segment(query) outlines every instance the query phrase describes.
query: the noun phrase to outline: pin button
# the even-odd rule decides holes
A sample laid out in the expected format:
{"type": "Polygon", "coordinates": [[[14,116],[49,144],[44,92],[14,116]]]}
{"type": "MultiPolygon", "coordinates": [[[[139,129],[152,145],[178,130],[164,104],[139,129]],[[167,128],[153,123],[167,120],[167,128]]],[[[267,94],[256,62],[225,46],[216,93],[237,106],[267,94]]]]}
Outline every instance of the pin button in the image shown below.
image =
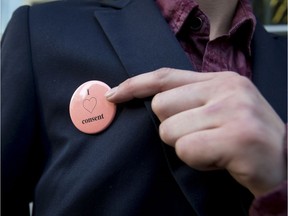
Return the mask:
{"type": "Polygon", "coordinates": [[[71,119],[76,128],[85,133],[90,134],[98,133],[106,129],[111,123],[115,115],[116,111],[116,105],[106,100],[105,93],[111,88],[103,82],[99,81],[88,81],[78,87],[72,96],[70,102],[69,110],[71,119]]]}

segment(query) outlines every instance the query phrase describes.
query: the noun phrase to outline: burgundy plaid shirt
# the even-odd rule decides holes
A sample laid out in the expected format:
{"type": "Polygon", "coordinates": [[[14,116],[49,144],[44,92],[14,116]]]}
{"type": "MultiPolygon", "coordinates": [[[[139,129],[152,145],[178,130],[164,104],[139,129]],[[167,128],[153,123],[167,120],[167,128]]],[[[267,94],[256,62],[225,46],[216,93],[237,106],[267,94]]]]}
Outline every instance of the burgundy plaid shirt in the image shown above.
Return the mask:
{"type": "Polygon", "coordinates": [[[157,2],[163,15],[169,24],[173,32],[174,32],[194,67],[196,71],[203,71],[207,72],[220,71],[234,71],[249,78],[251,77],[250,56],[251,52],[250,47],[251,40],[254,32],[256,22],[252,10],[251,6],[247,0],[243,0],[239,2],[229,33],[209,42],[210,25],[207,17],[199,8],[197,3],[192,0],[157,0],[157,2]]]}

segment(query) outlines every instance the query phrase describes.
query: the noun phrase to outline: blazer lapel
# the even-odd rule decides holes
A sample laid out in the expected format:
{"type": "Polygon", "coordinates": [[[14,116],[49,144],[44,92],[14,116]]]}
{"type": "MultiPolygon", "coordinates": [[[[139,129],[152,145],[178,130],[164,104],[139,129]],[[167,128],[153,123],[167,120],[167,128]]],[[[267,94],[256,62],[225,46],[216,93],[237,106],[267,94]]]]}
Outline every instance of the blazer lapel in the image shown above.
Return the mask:
{"type": "Polygon", "coordinates": [[[263,95],[276,111],[283,121],[287,123],[287,43],[285,42],[286,38],[279,38],[279,36],[274,36],[266,32],[262,26],[257,25],[256,27],[255,34],[253,39],[252,56],[254,57],[252,66],[253,70],[253,81],[263,95]]]}
{"type": "Polygon", "coordinates": [[[124,66],[129,76],[133,76],[163,67],[171,67],[185,69],[193,69],[189,61],[164,19],[161,15],[159,10],[153,0],[131,0],[121,9],[116,10],[112,8],[103,9],[94,11],[97,19],[111,43],[124,66]]]}

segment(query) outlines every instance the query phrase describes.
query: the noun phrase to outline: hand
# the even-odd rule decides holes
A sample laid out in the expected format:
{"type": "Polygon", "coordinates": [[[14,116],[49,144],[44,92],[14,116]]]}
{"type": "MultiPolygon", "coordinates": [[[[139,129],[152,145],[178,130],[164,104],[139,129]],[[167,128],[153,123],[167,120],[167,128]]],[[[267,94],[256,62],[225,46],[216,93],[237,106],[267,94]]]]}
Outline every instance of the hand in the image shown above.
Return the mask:
{"type": "Polygon", "coordinates": [[[112,102],[119,103],[131,100],[135,98],[143,98],[154,95],[152,102],[152,109],[161,122],[159,130],[161,139],[166,143],[175,147],[178,157],[191,167],[202,170],[221,169],[227,169],[236,180],[257,196],[267,192],[275,187],[286,178],[284,148],[285,125],[255,87],[248,79],[233,72],[223,72],[201,73],[166,68],[137,76],[127,80],[106,94],[107,99],[112,102]]]}

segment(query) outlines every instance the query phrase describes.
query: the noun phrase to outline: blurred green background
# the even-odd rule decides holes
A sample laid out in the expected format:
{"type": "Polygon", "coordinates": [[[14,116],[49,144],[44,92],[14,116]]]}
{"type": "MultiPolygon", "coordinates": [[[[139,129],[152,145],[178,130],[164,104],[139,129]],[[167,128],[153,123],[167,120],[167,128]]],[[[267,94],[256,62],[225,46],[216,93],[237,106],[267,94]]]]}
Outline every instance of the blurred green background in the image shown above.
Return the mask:
{"type": "Polygon", "coordinates": [[[287,24],[287,0],[254,0],[253,3],[253,7],[256,14],[259,18],[263,24],[271,25],[280,24],[287,24]]]}

